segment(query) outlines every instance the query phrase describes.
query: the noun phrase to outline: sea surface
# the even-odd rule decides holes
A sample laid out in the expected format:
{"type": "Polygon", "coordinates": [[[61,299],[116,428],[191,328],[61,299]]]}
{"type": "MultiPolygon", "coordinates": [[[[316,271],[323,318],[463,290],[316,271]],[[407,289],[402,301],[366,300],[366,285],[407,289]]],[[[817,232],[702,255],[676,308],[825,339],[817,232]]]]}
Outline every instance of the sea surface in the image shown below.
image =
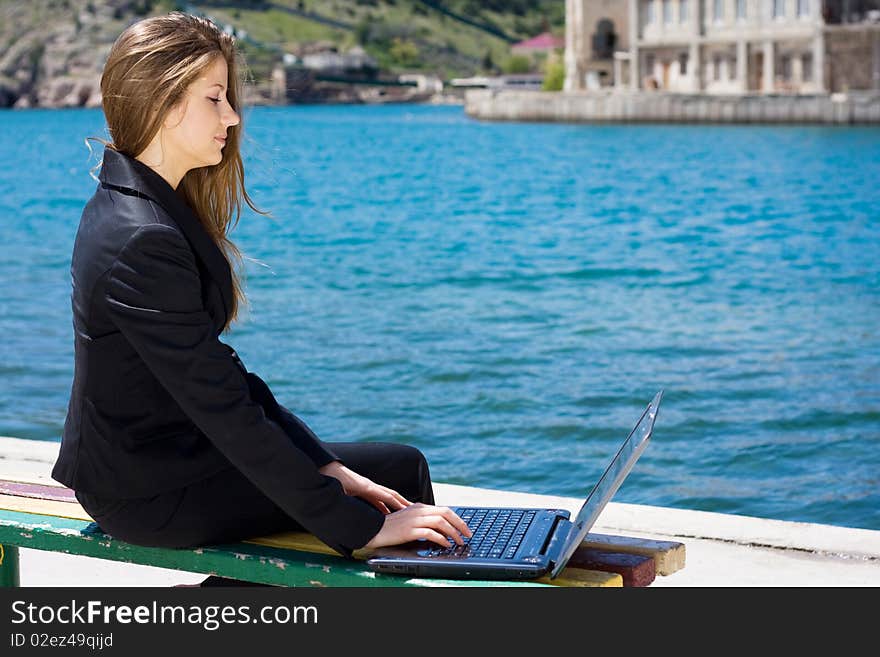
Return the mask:
{"type": "MultiPolygon", "coordinates": [[[[221,337],[270,385],[279,399],[328,441],[393,441],[415,445],[425,453],[436,481],[584,498],[656,391],[665,392],[651,443],[614,500],[880,530],[880,129],[859,127],[526,124],[477,122],[453,105],[255,107],[244,111],[246,183],[256,204],[272,218],[246,210],[231,235],[245,254],[250,307],[234,330],[221,337]]],[[[85,146],[86,136],[108,137],[100,109],[0,111],[0,382],[0,435],[47,441],[60,440],[73,371],[69,262],[80,212],[97,185],[88,170],[99,163],[102,145],[85,146]]]]}

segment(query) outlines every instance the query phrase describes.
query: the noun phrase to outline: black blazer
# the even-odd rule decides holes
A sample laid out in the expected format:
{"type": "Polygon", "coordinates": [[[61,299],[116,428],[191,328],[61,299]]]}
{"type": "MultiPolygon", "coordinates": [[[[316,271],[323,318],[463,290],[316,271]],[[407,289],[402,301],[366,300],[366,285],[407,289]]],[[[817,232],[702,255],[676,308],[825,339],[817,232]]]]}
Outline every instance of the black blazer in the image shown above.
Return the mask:
{"type": "Polygon", "coordinates": [[[75,358],[72,388],[59,454],[51,477],[74,490],[117,499],[142,498],[183,487],[227,468],[237,468],[283,510],[329,546],[346,555],[365,544],[382,527],[383,514],[363,500],[346,495],[337,479],[318,473],[318,468],[338,457],[301,420],[277,402],[265,382],[247,370],[233,349],[219,340],[233,296],[229,263],[182,197],[155,171],[134,158],[106,147],[96,191],[83,210],[74,245],[71,268],[75,358]]]}

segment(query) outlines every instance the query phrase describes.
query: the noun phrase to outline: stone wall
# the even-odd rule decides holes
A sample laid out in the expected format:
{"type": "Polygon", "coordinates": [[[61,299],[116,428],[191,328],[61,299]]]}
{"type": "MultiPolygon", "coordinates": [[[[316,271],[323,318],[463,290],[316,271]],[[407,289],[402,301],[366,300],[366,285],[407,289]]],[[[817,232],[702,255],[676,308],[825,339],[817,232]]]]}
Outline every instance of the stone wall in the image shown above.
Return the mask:
{"type": "Polygon", "coordinates": [[[467,91],[465,98],[465,112],[470,117],[483,120],[570,122],[664,122],[691,123],[793,123],[816,124],[880,124],[880,92],[842,95],[790,96],[748,95],[742,96],[713,96],[702,94],[678,94],[659,92],[580,91],[576,92],[500,91],[479,89],[467,91]]]}

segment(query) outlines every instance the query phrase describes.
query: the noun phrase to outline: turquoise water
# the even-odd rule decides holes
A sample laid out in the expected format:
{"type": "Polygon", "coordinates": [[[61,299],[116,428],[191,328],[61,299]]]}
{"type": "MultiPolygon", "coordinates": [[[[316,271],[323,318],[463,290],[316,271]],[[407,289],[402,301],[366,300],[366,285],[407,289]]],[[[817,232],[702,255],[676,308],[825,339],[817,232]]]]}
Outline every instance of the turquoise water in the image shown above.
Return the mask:
{"type": "MultiPolygon", "coordinates": [[[[620,501],[880,529],[880,130],[869,128],[672,126],[604,126],[478,123],[458,107],[401,106],[251,108],[245,115],[247,180],[255,202],[275,219],[246,212],[232,235],[246,254],[250,311],[233,333],[224,337],[285,403],[326,440],[388,440],[414,444],[426,452],[436,481],[583,497],[657,389],[666,390],[652,443],[614,499],[620,501]]],[[[90,157],[83,138],[106,135],[99,109],[0,111],[0,210],[4,238],[0,247],[0,374],[0,434],[51,441],[60,439],[72,375],[69,258],[80,212],[96,185],[87,173],[101,151],[90,157]]]]}

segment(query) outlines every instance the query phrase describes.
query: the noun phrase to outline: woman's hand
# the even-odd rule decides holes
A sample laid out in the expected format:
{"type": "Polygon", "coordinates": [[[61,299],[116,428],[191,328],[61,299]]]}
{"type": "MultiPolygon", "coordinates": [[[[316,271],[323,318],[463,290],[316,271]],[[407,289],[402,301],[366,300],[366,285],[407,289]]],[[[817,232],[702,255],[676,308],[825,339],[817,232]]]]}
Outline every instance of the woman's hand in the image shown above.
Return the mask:
{"type": "Polygon", "coordinates": [[[322,474],[334,477],[340,481],[346,494],[361,498],[370,503],[385,514],[410,506],[412,503],[396,491],[390,488],[380,485],[348,468],[338,461],[333,461],[318,469],[322,474]]]}
{"type": "Polygon", "coordinates": [[[419,503],[415,503],[385,516],[383,527],[363,548],[375,548],[400,544],[419,539],[425,539],[445,547],[451,546],[447,537],[451,537],[458,545],[464,544],[461,535],[471,537],[472,533],[465,522],[449,508],[419,503]]]}

